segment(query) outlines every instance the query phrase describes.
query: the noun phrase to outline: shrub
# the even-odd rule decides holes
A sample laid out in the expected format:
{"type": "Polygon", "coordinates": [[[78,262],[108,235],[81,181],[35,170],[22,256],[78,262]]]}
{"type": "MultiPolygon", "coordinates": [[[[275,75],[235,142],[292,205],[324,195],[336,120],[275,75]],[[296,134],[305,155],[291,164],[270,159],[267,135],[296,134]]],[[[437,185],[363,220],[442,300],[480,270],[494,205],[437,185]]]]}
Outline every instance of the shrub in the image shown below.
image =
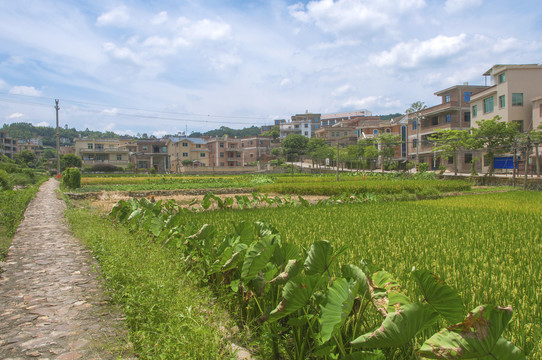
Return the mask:
{"type": "Polygon", "coordinates": [[[81,173],[79,169],[75,168],[68,168],[62,173],[61,182],[61,187],[64,189],[76,189],[81,187],[81,173]]]}
{"type": "Polygon", "coordinates": [[[6,171],[0,169],[0,189],[3,190],[11,190],[11,186],[9,177],[6,171]]]}
{"type": "Polygon", "coordinates": [[[92,166],[91,171],[94,172],[114,172],[118,170],[117,167],[111,164],[107,164],[106,163],[102,164],[96,164],[92,166]]]}
{"type": "Polygon", "coordinates": [[[418,166],[418,172],[423,173],[423,172],[427,172],[429,168],[429,163],[419,163],[418,166]]]}

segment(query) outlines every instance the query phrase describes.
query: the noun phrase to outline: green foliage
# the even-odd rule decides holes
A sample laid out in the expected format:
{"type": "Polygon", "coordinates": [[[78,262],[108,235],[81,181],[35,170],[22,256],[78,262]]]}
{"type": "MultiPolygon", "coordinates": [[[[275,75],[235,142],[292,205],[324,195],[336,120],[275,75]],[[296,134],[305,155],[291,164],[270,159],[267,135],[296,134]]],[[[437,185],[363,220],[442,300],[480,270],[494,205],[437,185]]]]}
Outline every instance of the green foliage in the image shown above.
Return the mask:
{"type": "Polygon", "coordinates": [[[66,189],[76,189],[81,187],[81,173],[79,169],[75,168],[67,168],[61,175],[61,188],[66,189]]]}
{"type": "Polygon", "coordinates": [[[10,181],[8,174],[5,170],[0,169],[0,190],[10,190],[12,189],[10,181]]]}
{"type": "MultiPolygon", "coordinates": [[[[301,251],[296,244],[287,242],[273,227],[260,222],[250,223],[242,222],[234,224],[234,232],[223,235],[207,224],[199,228],[188,220],[189,211],[181,209],[172,201],[154,204],[144,200],[122,201],[111,211],[111,217],[131,228],[145,230],[159,244],[170,246],[180,251],[180,260],[208,282],[232,290],[238,304],[239,318],[243,320],[243,326],[251,328],[254,336],[270,339],[273,359],[283,356],[299,359],[321,356],[351,358],[364,357],[381,358],[379,349],[395,349],[409,347],[427,356],[450,344],[460,343],[463,350],[456,353],[454,358],[461,359],[490,355],[497,349],[500,356],[524,359],[522,352],[510,343],[499,340],[511,317],[511,309],[486,306],[469,314],[466,320],[457,324],[453,322],[462,318],[462,303],[454,289],[427,271],[414,271],[412,275],[418,283],[423,297],[423,302],[414,301],[404,294],[398,282],[387,272],[376,268],[366,261],[361,262],[361,268],[351,264],[339,266],[339,257],[350,249],[345,246],[335,250],[331,242],[318,240],[312,243],[309,251],[301,251]],[[451,326],[432,336],[434,326],[443,320],[452,322],[451,326]],[[461,334],[467,331],[474,333],[466,339],[455,338],[452,333],[461,334]],[[371,350],[366,355],[356,351],[359,346],[371,350]],[[374,331],[375,314],[382,314],[374,331]],[[368,306],[372,304],[377,312],[371,313],[368,306]],[[420,347],[415,345],[418,341],[426,343],[420,347]]],[[[223,208],[231,206],[223,201],[223,208]]]]}
{"type": "MultiPolygon", "coordinates": [[[[38,190],[39,186],[37,185],[15,191],[9,190],[4,190],[0,191],[0,260],[4,259],[10,246],[12,239],[17,227],[24,217],[24,212],[28,204],[38,190]]],[[[0,170],[0,182],[1,180],[3,170],[0,170]]]]}
{"type": "Polygon", "coordinates": [[[78,156],[74,154],[66,154],[61,157],[60,161],[60,165],[61,171],[63,171],[69,168],[75,167],[76,168],[80,168],[82,165],[82,159],[78,156]]]}
{"type": "Polygon", "coordinates": [[[15,155],[15,157],[16,161],[20,163],[22,165],[27,166],[31,165],[36,161],[36,157],[34,153],[29,150],[24,150],[19,153],[15,155]]]}
{"type": "Polygon", "coordinates": [[[429,169],[429,163],[419,163],[418,166],[418,172],[423,173],[427,172],[429,169]]]}
{"type": "Polygon", "coordinates": [[[301,155],[305,154],[305,153],[309,139],[303,135],[295,134],[290,134],[282,141],[282,147],[284,154],[288,156],[288,160],[294,160],[301,155]]]}
{"type": "Polygon", "coordinates": [[[91,167],[90,171],[95,172],[114,172],[118,171],[118,167],[111,164],[104,163],[102,164],[95,164],[91,167]]]}

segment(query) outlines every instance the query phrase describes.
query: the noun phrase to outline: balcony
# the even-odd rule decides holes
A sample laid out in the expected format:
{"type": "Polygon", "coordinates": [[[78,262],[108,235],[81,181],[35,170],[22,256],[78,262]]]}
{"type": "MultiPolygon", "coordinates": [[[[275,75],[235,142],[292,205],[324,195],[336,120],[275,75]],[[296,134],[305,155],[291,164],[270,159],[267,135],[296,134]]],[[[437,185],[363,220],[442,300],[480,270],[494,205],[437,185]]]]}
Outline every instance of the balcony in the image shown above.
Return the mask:
{"type": "Polygon", "coordinates": [[[445,112],[456,111],[460,110],[459,103],[458,101],[450,101],[452,102],[445,103],[428,108],[422,111],[422,115],[425,116],[430,116],[445,112]]]}

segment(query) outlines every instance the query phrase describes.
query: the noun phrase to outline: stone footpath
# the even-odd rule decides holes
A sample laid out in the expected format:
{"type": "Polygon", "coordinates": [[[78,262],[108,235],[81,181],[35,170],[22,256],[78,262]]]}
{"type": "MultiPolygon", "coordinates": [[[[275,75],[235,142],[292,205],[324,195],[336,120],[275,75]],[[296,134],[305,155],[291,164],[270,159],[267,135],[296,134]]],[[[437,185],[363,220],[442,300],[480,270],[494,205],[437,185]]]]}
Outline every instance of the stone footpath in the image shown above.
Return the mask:
{"type": "Polygon", "coordinates": [[[127,347],[124,337],[123,323],[121,313],[110,305],[102,291],[100,279],[94,270],[97,266],[91,253],[71,235],[63,217],[65,203],[57,198],[55,191],[58,187],[58,181],[51,179],[42,185],[36,197],[27,208],[24,221],[19,226],[5,262],[1,266],[5,271],[0,274],[0,359],[55,359],[60,360],[83,359],[113,359],[126,356],[127,347]]]}

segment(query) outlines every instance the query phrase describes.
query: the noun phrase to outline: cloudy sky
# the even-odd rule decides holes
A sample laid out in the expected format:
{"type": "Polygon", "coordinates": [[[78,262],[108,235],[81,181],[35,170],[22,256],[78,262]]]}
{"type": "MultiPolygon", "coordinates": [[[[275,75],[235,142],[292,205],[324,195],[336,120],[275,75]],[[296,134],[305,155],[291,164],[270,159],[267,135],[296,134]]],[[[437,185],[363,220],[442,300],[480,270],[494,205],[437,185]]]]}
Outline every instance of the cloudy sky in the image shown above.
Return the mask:
{"type": "Polygon", "coordinates": [[[280,0],[164,0],[160,1],[114,0],[28,0],[14,1],[0,0],[0,123],[23,122],[53,126],[55,122],[54,99],[60,99],[60,124],[78,128],[133,134],[144,132],[157,135],[182,131],[204,131],[224,125],[235,128],[269,123],[276,118],[286,118],[306,111],[322,113],[367,109],[376,114],[404,112],[412,102],[420,100],[431,106],[440,101],[433,93],[460,83],[484,84],[483,73],[496,63],[542,63],[542,8],[537,0],[315,0],[310,1],[280,0]]]}

